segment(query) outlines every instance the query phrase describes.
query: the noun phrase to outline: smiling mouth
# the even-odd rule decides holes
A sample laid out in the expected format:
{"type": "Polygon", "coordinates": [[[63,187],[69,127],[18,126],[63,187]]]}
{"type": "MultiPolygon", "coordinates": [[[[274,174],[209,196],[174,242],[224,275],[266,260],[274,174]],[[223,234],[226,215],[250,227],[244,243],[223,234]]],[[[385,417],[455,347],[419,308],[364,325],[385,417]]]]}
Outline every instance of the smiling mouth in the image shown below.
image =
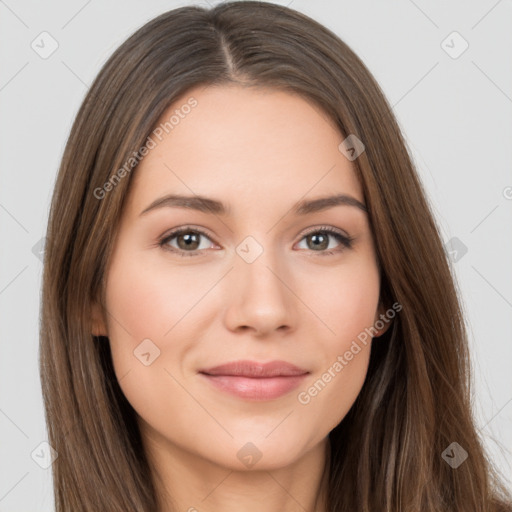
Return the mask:
{"type": "Polygon", "coordinates": [[[263,401],[276,399],[287,394],[300,385],[304,379],[310,372],[286,361],[277,360],[264,363],[248,360],[238,360],[201,370],[197,372],[215,389],[246,400],[263,401]]]}

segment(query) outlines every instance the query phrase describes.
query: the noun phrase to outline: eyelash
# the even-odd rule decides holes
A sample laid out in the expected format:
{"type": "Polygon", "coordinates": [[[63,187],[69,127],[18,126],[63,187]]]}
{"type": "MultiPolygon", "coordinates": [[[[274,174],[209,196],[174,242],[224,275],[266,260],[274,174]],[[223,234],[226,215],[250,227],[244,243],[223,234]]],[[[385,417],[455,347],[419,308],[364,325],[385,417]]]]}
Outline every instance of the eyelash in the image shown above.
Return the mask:
{"type": "MultiPolygon", "coordinates": [[[[182,257],[197,256],[203,251],[197,249],[193,251],[183,251],[180,249],[172,248],[167,245],[169,241],[183,233],[197,233],[202,235],[211,240],[210,236],[204,231],[198,228],[188,226],[181,228],[179,228],[163,236],[158,242],[158,246],[165,250],[181,255],[182,257]]],[[[320,226],[322,227],[312,229],[304,234],[301,240],[312,234],[325,233],[331,235],[339,241],[344,246],[340,249],[332,249],[328,251],[321,251],[317,253],[322,256],[327,256],[342,252],[346,249],[351,249],[355,237],[346,236],[342,234],[337,230],[328,226],[320,226]]]]}

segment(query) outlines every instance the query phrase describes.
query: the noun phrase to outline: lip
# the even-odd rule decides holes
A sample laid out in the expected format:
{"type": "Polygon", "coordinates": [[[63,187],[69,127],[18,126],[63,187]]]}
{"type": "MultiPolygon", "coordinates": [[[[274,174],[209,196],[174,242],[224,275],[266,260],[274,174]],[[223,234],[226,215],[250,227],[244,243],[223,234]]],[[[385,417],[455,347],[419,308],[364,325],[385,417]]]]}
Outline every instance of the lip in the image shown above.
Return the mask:
{"type": "Polygon", "coordinates": [[[309,372],[290,363],[283,361],[274,361],[266,363],[260,363],[253,361],[241,360],[201,370],[199,374],[217,389],[247,400],[263,401],[279,398],[299,386],[309,372]]]}
{"type": "Polygon", "coordinates": [[[286,377],[302,375],[308,373],[308,371],[285,361],[278,360],[265,363],[260,363],[255,361],[245,360],[238,360],[213,367],[199,370],[199,373],[209,374],[207,375],[239,376],[255,378],[264,378],[281,376],[286,377]]]}

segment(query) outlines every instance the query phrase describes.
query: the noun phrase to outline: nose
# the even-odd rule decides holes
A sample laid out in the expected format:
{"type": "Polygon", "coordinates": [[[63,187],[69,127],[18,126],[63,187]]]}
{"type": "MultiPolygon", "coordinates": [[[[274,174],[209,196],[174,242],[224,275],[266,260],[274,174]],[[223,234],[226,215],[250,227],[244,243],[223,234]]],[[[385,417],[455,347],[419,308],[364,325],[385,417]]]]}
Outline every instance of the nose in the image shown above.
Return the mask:
{"type": "Polygon", "coordinates": [[[227,328],[233,332],[242,331],[251,331],[258,337],[270,336],[274,331],[289,332],[296,329],[300,311],[300,301],[296,295],[294,279],[290,269],[282,257],[278,259],[273,251],[265,249],[256,260],[250,263],[235,254],[234,267],[229,274],[226,292],[228,306],[225,315],[225,323],[227,328]]]}

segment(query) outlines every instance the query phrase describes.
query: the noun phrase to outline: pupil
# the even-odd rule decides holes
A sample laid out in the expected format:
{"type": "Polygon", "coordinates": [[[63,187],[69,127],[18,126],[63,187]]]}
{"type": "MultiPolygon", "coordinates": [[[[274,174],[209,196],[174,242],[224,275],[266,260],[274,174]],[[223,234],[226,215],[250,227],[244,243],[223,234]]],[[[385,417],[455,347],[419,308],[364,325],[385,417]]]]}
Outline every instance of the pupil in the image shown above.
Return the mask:
{"type": "Polygon", "coordinates": [[[185,240],[185,247],[191,248],[191,244],[197,243],[197,240],[192,239],[197,236],[194,234],[189,234],[182,235],[185,240]]]}
{"type": "Polygon", "coordinates": [[[315,240],[316,240],[319,238],[324,238],[323,244],[321,241],[320,244],[315,244],[316,248],[317,247],[321,246],[321,248],[326,248],[325,242],[327,239],[328,238],[324,235],[312,235],[312,239],[315,240]]]}

